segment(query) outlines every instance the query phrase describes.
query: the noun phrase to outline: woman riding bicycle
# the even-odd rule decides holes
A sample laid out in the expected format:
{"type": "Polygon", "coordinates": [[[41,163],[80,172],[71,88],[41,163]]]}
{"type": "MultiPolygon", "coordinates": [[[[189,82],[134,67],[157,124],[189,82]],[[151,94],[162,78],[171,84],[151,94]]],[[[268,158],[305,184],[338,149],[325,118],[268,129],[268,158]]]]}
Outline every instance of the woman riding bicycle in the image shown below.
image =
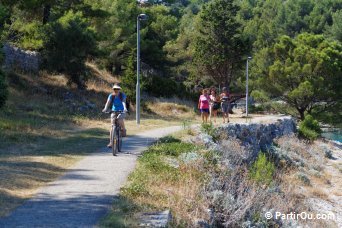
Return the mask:
{"type": "MultiPolygon", "coordinates": [[[[126,101],[126,96],[122,91],[121,93],[121,88],[118,84],[114,84],[113,89],[113,93],[111,93],[108,97],[107,101],[103,110],[103,112],[107,112],[110,108],[110,111],[116,112],[120,111],[124,112],[118,117],[117,116],[118,122],[122,130],[122,136],[125,137],[126,135],[126,131],[125,127],[124,122],[125,113],[127,112],[126,101]]],[[[111,113],[111,123],[114,124],[115,120],[115,113],[111,113]]],[[[112,142],[110,142],[107,146],[107,147],[111,147],[112,146],[112,142]]],[[[110,139],[112,138],[111,135],[111,130],[110,133],[110,139]]]]}

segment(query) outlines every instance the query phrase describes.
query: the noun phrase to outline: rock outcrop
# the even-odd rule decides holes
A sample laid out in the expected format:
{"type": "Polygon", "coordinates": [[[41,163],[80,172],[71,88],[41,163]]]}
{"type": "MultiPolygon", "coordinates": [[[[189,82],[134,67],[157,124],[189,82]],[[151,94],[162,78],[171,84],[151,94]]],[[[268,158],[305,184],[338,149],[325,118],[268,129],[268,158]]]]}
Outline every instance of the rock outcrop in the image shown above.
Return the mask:
{"type": "Polygon", "coordinates": [[[235,123],[223,125],[217,128],[216,133],[221,137],[226,138],[236,138],[240,140],[245,147],[250,148],[257,152],[261,150],[266,150],[272,143],[275,138],[285,135],[293,134],[296,130],[296,126],[295,122],[292,118],[288,117],[282,117],[273,122],[265,123],[251,123],[241,124],[235,123]]]}

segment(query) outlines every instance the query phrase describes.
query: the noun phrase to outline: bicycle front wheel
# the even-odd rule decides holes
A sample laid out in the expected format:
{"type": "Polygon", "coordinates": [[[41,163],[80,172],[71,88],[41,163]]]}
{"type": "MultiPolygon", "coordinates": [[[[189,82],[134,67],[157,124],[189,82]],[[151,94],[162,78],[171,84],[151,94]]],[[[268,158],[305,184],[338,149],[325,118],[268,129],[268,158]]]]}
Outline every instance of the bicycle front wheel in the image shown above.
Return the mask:
{"type": "Polygon", "coordinates": [[[117,133],[117,137],[118,147],[118,151],[121,152],[122,146],[122,136],[120,128],[118,128],[117,133]]]}
{"type": "Polygon", "coordinates": [[[118,127],[113,127],[112,134],[112,152],[113,156],[116,156],[118,151],[118,147],[117,134],[117,130],[116,128],[118,127]]]}

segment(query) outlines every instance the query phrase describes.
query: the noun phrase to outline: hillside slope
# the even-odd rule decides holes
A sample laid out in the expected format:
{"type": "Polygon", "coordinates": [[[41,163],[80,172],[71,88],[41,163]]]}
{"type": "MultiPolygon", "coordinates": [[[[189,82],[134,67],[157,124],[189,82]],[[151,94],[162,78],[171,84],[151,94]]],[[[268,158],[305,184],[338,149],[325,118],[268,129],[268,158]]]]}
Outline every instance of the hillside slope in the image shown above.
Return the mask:
{"type": "MultiPolygon", "coordinates": [[[[88,63],[91,75],[86,90],[81,91],[67,84],[67,79],[62,75],[50,75],[44,72],[37,75],[28,75],[16,73],[9,73],[8,77],[10,94],[6,106],[0,113],[0,180],[0,217],[5,215],[35,193],[37,188],[57,178],[84,155],[95,151],[107,144],[110,121],[107,114],[100,113],[111,90],[111,85],[119,80],[106,72],[98,69],[94,64],[88,63]]],[[[141,125],[137,127],[134,120],[135,115],[131,114],[126,122],[127,131],[129,136],[138,132],[163,126],[178,125],[185,115],[173,116],[152,112],[143,112],[141,125]]],[[[184,113],[191,117],[190,107],[180,106],[184,113]]],[[[149,108],[154,109],[152,104],[148,104],[149,108]]],[[[171,103],[165,106],[177,106],[171,103]]]]}

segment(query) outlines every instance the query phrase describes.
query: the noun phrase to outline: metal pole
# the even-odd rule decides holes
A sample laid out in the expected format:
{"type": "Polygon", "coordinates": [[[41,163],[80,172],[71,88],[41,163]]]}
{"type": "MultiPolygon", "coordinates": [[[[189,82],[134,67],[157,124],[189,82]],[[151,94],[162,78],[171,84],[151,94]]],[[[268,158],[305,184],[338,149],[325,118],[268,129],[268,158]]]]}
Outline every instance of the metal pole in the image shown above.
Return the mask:
{"type": "Polygon", "coordinates": [[[137,76],[136,93],[136,122],[138,126],[140,123],[140,20],[138,15],[137,22],[137,76]]]}
{"type": "Polygon", "coordinates": [[[246,117],[248,117],[248,64],[249,58],[247,58],[246,69],[246,117]]]}

